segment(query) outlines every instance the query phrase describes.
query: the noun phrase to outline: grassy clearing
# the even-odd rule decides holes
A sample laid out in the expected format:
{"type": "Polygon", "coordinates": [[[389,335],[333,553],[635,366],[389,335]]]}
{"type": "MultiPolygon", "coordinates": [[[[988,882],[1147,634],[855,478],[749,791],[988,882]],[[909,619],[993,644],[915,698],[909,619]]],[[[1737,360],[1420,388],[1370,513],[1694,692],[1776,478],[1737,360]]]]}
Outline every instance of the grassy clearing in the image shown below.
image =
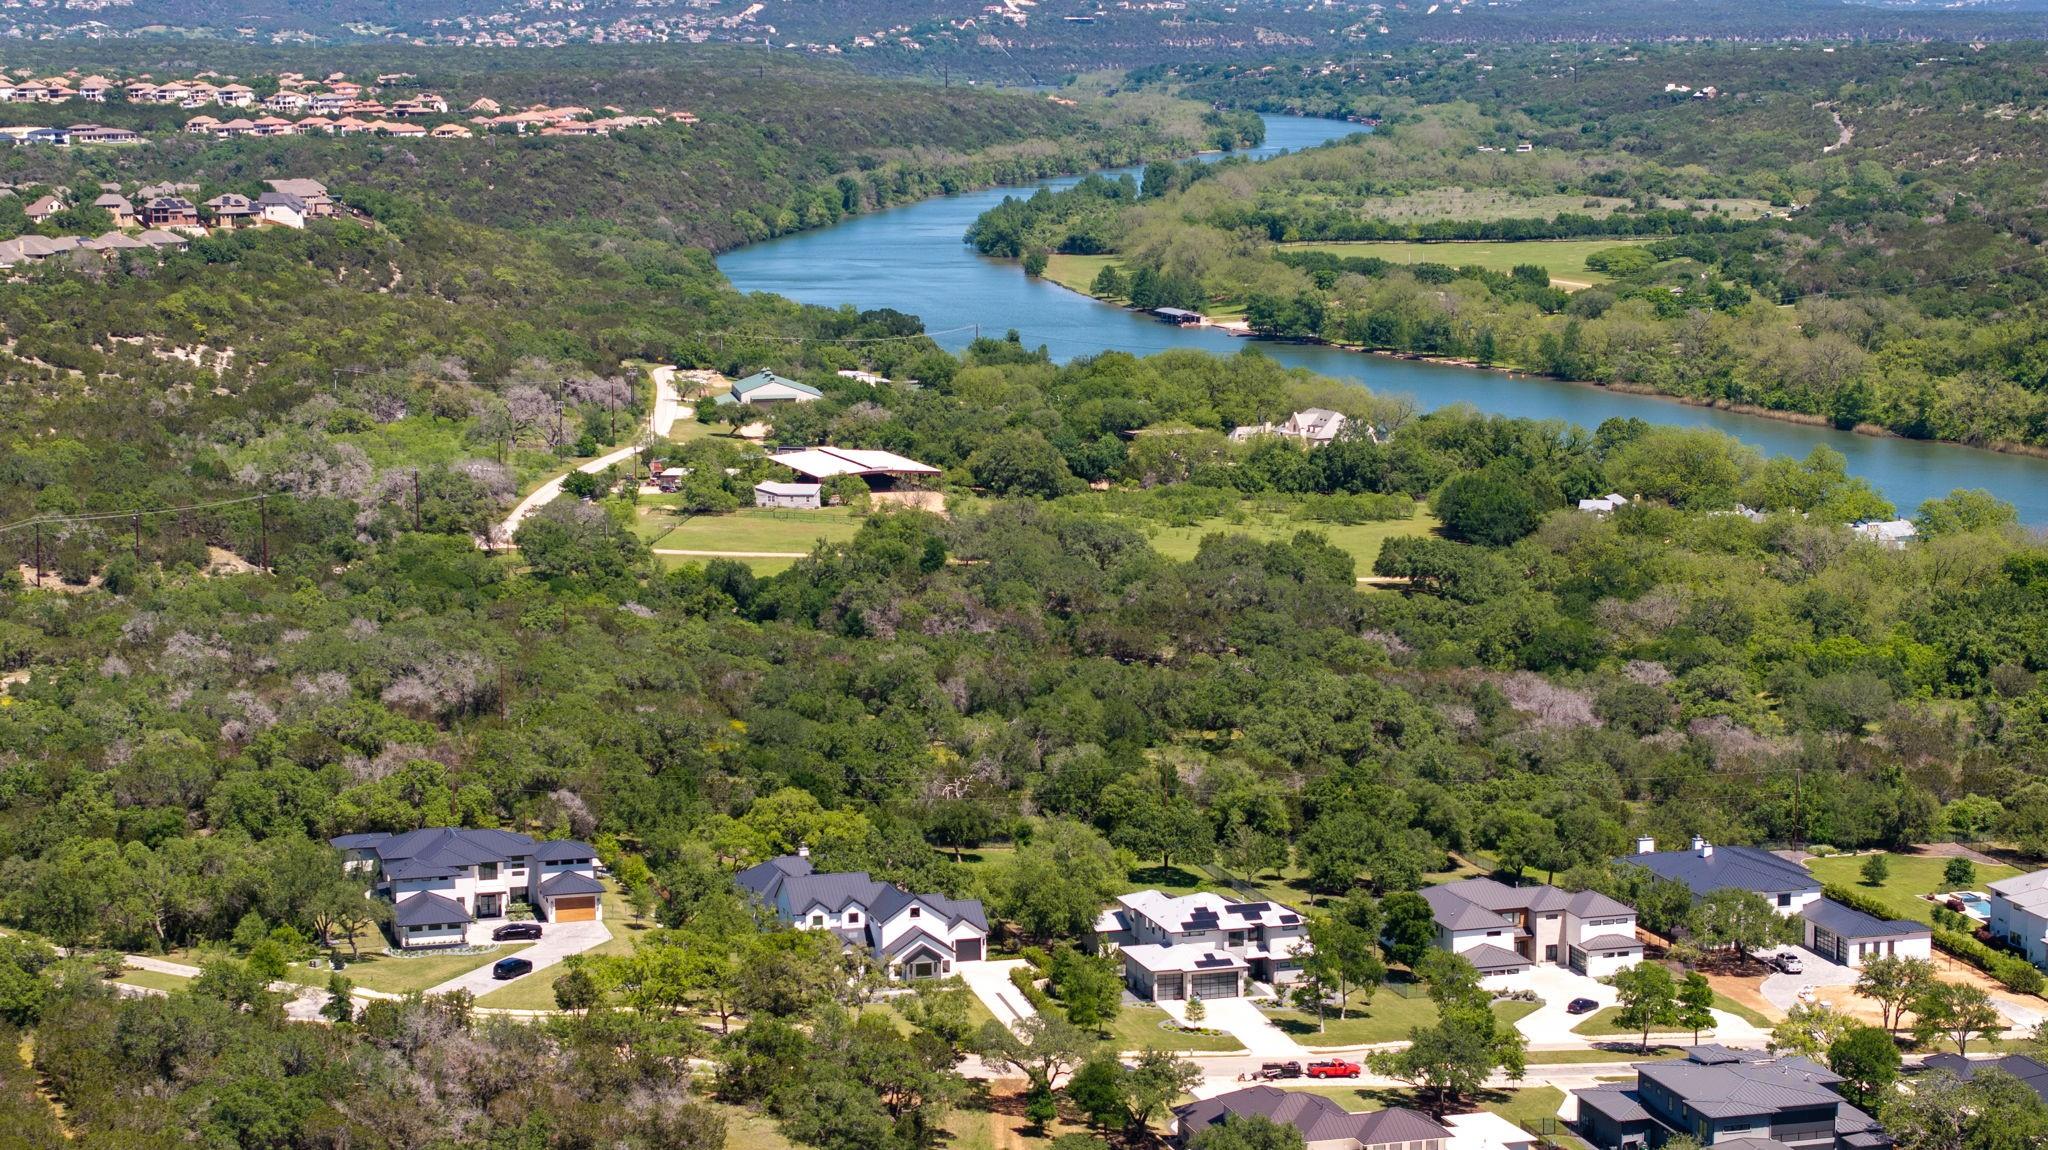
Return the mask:
{"type": "Polygon", "coordinates": [[[1321,251],[1352,257],[1375,257],[1402,264],[1437,263],[1457,267],[1474,265],[1505,274],[1521,263],[1543,266],[1562,286],[1601,283],[1609,277],[1586,267],[1585,260],[1589,254],[1617,246],[1647,242],[1644,238],[1606,237],[1594,239],[1513,241],[1509,242],[1459,241],[1437,242],[1345,242],[1290,245],[1299,249],[1321,251]]]}
{"type": "Polygon", "coordinates": [[[192,980],[182,976],[149,970],[128,969],[115,981],[123,984],[168,992],[183,990],[190,986],[192,980]]]}
{"type": "MultiPolygon", "coordinates": [[[[1881,886],[1864,885],[1861,878],[1861,868],[1870,856],[1850,855],[1811,859],[1807,865],[1823,882],[1845,887],[1885,905],[1896,917],[1931,923],[1934,904],[1918,896],[1954,889],[1943,879],[1943,870],[1950,859],[1929,855],[1886,854],[1890,874],[1881,886]]],[[[1974,889],[1983,889],[1987,883],[2019,875],[2022,871],[2007,865],[1977,863],[1974,889]]]]}
{"type": "Polygon", "coordinates": [[[1756,1026],[1769,1029],[1774,1026],[1775,1022],[1757,1010],[1717,991],[1713,1001],[1713,1008],[1735,1016],[1756,1026]]]}
{"type": "Polygon", "coordinates": [[[1042,279],[1083,294],[1091,294],[1091,286],[1103,267],[1122,263],[1116,257],[1107,255],[1081,255],[1055,254],[1050,257],[1042,279]]]}
{"type": "Polygon", "coordinates": [[[844,507],[831,507],[814,510],[747,508],[719,515],[686,515],[676,510],[674,496],[650,496],[642,498],[635,520],[635,533],[658,549],[750,552],[809,553],[817,541],[842,542],[850,541],[865,521],[844,507]]]}
{"type": "Polygon", "coordinates": [[[700,1096],[691,1101],[712,1108],[724,1116],[727,1124],[725,1146],[727,1150],[801,1150],[798,1144],[793,1142],[782,1134],[773,1119],[749,1109],[700,1096]]]}
{"type": "Polygon", "coordinates": [[[1131,523],[1148,534],[1152,547],[1163,555],[1182,562],[1194,558],[1203,537],[1214,534],[1243,534],[1262,541],[1289,540],[1302,529],[1322,533],[1333,545],[1354,556],[1360,576],[1368,575],[1384,541],[1391,537],[1429,534],[1438,528],[1438,521],[1419,505],[1411,518],[1351,525],[1314,522],[1286,517],[1262,517],[1247,513],[1241,516],[1212,518],[1187,527],[1167,527],[1132,518],[1131,523]]]}

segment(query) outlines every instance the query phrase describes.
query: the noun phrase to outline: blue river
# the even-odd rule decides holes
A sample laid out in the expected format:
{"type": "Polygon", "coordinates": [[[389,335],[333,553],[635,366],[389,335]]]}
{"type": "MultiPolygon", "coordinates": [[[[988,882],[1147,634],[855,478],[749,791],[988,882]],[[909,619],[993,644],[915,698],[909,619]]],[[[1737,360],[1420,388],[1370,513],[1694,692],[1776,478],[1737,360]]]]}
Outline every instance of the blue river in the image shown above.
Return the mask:
{"type": "MultiPolygon", "coordinates": [[[[1000,188],[931,200],[848,219],[838,225],[748,245],[720,257],[719,266],[735,287],[819,305],[893,309],[920,316],[940,343],[958,350],[979,330],[996,336],[1015,328],[1030,347],[1043,344],[1061,361],[1113,349],[1141,354],[1178,348],[1198,348],[1231,355],[1248,342],[1213,329],[1179,329],[1024,275],[1015,262],[983,258],[962,240],[973,219],[1008,195],[1029,194],[1032,188],[1000,188]]],[[[1562,420],[1590,428],[1608,418],[1633,416],[1660,424],[1717,428],[1769,454],[1803,456],[1819,443],[1845,455],[1850,473],[1865,477],[1909,516],[1921,502],[1960,488],[1983,488],[2018,507],[2023,523],[2048,526],[2048,459],[1908,439],[1868,436],[1556,381],[1461,367],[1399,360],[1310,345],[1259,342],[1255,346],[1278,361],[1362,385],[1378,393],[1408,396],[1422,411],[1458,403],[1509,416],[1562,420]]],[[[1304,117],[1268,116],[1266,142],[1250,155],[1259,158],[1313,146],[1360,131],[1358,125],[1304,117]]],[[[1066,177],[1035,186],[1064,187],[1076,181],[1066,177]]]]}

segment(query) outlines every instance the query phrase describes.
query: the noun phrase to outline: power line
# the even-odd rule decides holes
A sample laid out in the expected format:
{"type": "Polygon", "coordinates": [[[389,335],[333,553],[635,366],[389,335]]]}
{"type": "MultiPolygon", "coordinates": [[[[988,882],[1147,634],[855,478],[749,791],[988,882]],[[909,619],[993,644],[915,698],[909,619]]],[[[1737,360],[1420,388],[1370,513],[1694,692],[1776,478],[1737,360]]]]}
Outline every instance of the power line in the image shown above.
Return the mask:
{"type": "Polygon", "coordinates": [[[0,535],[48,524],[96,522],[210,509],[267,500],[267,495],[249,496],[190,505],[148,508],[137,508],[77,515],[45,515],[0,526],[0,535]]]}

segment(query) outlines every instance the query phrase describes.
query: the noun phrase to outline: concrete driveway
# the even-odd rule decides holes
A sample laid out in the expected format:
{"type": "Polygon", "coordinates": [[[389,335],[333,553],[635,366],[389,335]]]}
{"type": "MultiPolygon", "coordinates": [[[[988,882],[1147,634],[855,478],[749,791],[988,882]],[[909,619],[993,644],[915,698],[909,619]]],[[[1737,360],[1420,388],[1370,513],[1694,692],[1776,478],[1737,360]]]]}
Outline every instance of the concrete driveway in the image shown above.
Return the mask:
{"type": "Polygon", "coordinates": [[[1563,967],[1551,965],[1538,965],[1525,972],[1492,976],[1481,981],[1487,989],[1526,990],[1535,992],[1543,1001],[1539,1009],[1516,1021],[1516,1028],[1533,1044],[1584,1044],[1585,1036],[1574,1034],[1571,1029],[1588,1015],[1573,1016],[1566,1011],[1570,1002],[1578,998],[1593,999],[1603,1008],[1616,1004],[1617,996],[1614,988],[1563,967]]]}
{"type": "Polygon", "coordinates": [[[490,992],[528,979],[543,977],[546,969],[559,964],[562,960],[608,941],[613,936],[601,921],[545,923],[543,938],[515,955],[502,956],[523,958],[533,963],[534,971],[517,979],[500,981],[492,978],[492,966],[498,959],[493,957],[476,969],[428,989],[426,993],[432,996],[465,989],[478,998],[490,992]]]}
{"type": "MultiPolygon", "coordinates": [[[[1310,1056],[1310,1052],[1281,1030],[1246,997],[1204,999],[1205,1018],[1201,1024],[1203,1028],[1228,1032],[1242,1043],[1249,1054],[1266,1058],[1300,1060],[1310,1056]]],[[[1182,1022],[1186,1022],[1186,1003],[1182,1001],[1166,1001],[1158,1004],[1169,1014],[1182,1022]]]]}
{"type": "Polygon", "coordinates": [[[1858,972],[1846,966],[1830,961],[1803,947],[1789,946],[1780,948],[1798,955],[1803,971],[1798,974],[1772,973],[1762,980],[1759,991],[1766,1000],[1781,1011],[1788,1011],[1800,1002],[1800,992],[1806,988],[1829,987],[1852,987],[1858,980],[1858,972]]]}
{"type": "Polygon", "coordinates": [[[996,1019],[1014,1031],[1024,1019],[1035,1015],[1036,1011],[1017,989],[1010,979],[1010,971],[1027,965],[1022,959],[1014,960],[989,960],[956,964],[955,971],[996,1019]]]}

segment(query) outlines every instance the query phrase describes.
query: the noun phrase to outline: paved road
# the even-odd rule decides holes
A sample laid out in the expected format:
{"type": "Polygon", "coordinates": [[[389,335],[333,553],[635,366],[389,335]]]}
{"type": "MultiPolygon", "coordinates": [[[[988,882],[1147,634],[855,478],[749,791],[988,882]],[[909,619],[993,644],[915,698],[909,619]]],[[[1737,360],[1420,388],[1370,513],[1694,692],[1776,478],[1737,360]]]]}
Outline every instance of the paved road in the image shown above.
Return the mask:
{"type": "MultiPolygon", "coordinates": [[[[549,480],[519,502],[503,522],[494,529],[493,544],[510,545],[520,526],[526,518],[562,494],[563,484],[570,472],[566,472],[549,480]]],[[[615,464],[623,463],[639,450],[636,446],[627,446],[585,463],[574,470],[596,474],[615,464]]]]}
{"type": "Polygon", "coordinates": [[[515,955],[533,963],[534,971],[518,979],[500,981],[492,977],[493,960],[469,972],[428,989],[426,994],[437,995],[465,989],[478,998],[492,991],[541,976],[543,971],[570,956],[587,950],[609,940],[613,936],[601,921],[544,924],[543,938],[515,955]]]}
{"type": "MultiPolygon", "coordinates": [[[[328,996],[324,990],[286,981],[275,981],[268,986],[270,990],[286,995],[285,1012],[288,1018],[298,1021],[320,1021],[323,1017],[320,1012],[328,996]]],[[[186,978],[195,978],[203,972],[198,967],[140,955],[124,955],[124,963],[127,967],[186,978]]],[[[118,992],[134,994],[161,994],[165,992],[149,988],[121,985],[118,992]]]]}
{"type": "Polygon", "coordinates": [[[682,402],[674,387],[674,379],[678,370],[675,366],[664,365],[651,368],[650,375],[655,391],[650,426],[656,437],[667,437],[677,421],[694,417],[694,408],[682,402]]]}

